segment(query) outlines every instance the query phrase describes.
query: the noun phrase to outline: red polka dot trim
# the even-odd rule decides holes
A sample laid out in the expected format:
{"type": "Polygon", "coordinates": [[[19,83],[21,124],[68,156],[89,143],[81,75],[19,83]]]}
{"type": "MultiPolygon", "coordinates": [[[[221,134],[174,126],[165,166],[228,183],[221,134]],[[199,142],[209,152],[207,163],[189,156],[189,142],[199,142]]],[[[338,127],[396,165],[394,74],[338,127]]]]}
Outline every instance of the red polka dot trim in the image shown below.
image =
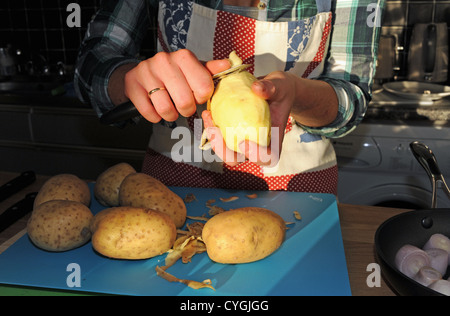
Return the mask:
{"type": "Polygon", "coordinates": [[[293,126],[292,122],[293,120],[292,116],[289,116],[286,126],[285,130],[285,134],[286,134],[292,130],[293,126]]]}
{"type": "Polygon", "coordinates": [[[211,188],[217,188],[241,190],[262,190],[264,191],[271,190],[301,192],[326,193],[337,195],[338,169],[336,165],[330,168],[319,171],[302,173],[294,175],[276,176],[264,177],[261,172],[261,168],[255,164],[247,162],[235,167],[224,166],[223,173],[219,173],[206,170],[184,163],[177,163],[151,149],[148,149],[143,163],[142,172],[150,175],[158,179],[168,186],[198,187],[211,188]],[[241,168],[247,170],[242,172],[241,168]]]}
{"type": "MultiPolygon", "coordinates": [[[[224,59],[228,58],[230,53],[234,50],[243,61],[243,63],[254,65],[255,45],[255,38],[256,30],[255,26],[256,20],[245,17],[235,14],[223,11],[217,11],[217,19],[214,37],[213,59],[224,59]]],[[[251,67],[247,70],[252,73],[254,72],[254,67],[251,67]]]]}

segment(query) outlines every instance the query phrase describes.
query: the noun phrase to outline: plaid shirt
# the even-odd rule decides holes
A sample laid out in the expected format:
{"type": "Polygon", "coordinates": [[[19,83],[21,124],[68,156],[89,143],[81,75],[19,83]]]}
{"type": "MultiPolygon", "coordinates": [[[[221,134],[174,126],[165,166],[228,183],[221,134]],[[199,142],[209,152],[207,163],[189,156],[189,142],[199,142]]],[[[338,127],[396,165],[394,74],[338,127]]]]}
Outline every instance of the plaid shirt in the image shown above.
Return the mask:
{"type": "MultiPolygon", "coordinates": [[[[323,135],[327,137],[340,137],[349,133],[362,121],[371,98],[373,78],[375,74],[381,16],[384,6],[385,0],[332,0],[333,24],[328,55],[323,74],[316,79],[326,81],[335,89],[339,102],[339,113],[335,121],[328,126],[317,128],[304,127],[308,132],[323,135]]],[[[140,62],[137,58],[141,44],[150,26],[151,13],[156,13],[158,1],[152,0],[119,0],[117,1],[103,1],[103,6],[89,25],[85,38],[81,46],[75,72],[75,88],[81,100],[92,105],[99,116],[113,107],[107,91],[108,81],[111,74],[118,66],[132,62],[140,62]]],[[[269,0],[266,20],[276,22],[307,18],[317,14],[317,6],[315,0],[269,0]]],[[[216,9],[223,9],[221,0],[196,0],[199,4],[216,9]]]]}

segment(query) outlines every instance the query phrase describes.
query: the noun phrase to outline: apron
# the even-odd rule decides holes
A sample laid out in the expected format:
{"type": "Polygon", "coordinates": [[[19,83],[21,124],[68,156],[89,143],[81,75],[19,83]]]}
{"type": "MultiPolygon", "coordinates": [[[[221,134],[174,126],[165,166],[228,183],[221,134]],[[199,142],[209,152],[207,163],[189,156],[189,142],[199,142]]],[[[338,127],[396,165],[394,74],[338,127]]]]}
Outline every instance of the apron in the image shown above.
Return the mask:
{"type": "MultiPolygon", "coordinates": [[[[255,65],[248,70],[258,77],[277,70],[291,72],[304,78],[314,78],[321,74],[324,66],[332,23],[331,0],[317,0],[318,14],[307,19],[284,22],[270,22],[252,19],[232,13],[208,8],[187,0],[178,1],[166,0],[159,3],[158,30],[158,50],[169,52],[188,48],[201,60],[226,59],[234,49],[245,63],[255,65]]],[[[143,165],[142,172],[152,175],[167,185],[172,186],[204,187],[243,190],[280,190],[337,194],[337,166],[335,153],[330,141],[324,137],[308,133],[290,117],[285,132],[282,151],[278,165],[272,168],[262,167],[250,162],[245,162],[233,167],[224,164],[211,152],[206,152],[199,149],[200,139],[202,131],[201,113],[207,105],[199,105],[195,115],[189,118],[180,117],[176,122],[163,122],[155,124],[143,165]]]]}

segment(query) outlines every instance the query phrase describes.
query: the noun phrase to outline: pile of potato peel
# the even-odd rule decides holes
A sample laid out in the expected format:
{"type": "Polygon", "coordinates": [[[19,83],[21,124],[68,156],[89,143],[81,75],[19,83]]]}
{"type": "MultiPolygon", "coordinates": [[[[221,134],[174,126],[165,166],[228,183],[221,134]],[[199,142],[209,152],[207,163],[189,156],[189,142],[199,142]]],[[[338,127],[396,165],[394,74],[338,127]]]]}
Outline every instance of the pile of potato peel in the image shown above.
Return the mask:
{"type": "Polygon", "coordinates": [[[165,266],[156,266],[155,270],[156,270],[157,275],[161,277],[170,282],[179,282],[184,284],[194,289],[198,289],[207,287],[215,291],[211,284],[211,280],[208,279],[201,282],[190,280],[180,279],[165,271],[176,263],[180,258],[183,263],[188,263],[195,254],[200,253],[206,252],[206,247],[200,237],[190,236],[186,235],[181,237],[177,239],[173,247],[169,252],[166,257],[165,262],[165,266]]]}

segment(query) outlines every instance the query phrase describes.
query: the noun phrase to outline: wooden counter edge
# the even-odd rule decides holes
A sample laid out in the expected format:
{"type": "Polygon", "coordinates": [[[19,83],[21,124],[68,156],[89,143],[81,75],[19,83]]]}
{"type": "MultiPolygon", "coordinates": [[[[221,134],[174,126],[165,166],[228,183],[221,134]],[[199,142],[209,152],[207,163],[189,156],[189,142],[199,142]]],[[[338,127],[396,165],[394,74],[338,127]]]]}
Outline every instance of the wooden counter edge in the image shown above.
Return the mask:
{"type": "Polygon", "coordinates": [[[15,235],[0,245],[0,254],[2,253],[15,243],[15,242],[27,233],[27,229],[25,228],[19,232],[15,235]]]}
{"type": "Polygon", "coordinates": [[[396,294],[382,276],[381,270],[380,287],[370,287],[368,284],[368,278],[373,278],[371,264],[378,264],[374,243],[376,231],[381,224],[391,217],[412,210],[371,206],[365,206],[345,204],[338,204],[341,229],[349,276],[350,283],[353,296],[395,296],[396,294]]]}

